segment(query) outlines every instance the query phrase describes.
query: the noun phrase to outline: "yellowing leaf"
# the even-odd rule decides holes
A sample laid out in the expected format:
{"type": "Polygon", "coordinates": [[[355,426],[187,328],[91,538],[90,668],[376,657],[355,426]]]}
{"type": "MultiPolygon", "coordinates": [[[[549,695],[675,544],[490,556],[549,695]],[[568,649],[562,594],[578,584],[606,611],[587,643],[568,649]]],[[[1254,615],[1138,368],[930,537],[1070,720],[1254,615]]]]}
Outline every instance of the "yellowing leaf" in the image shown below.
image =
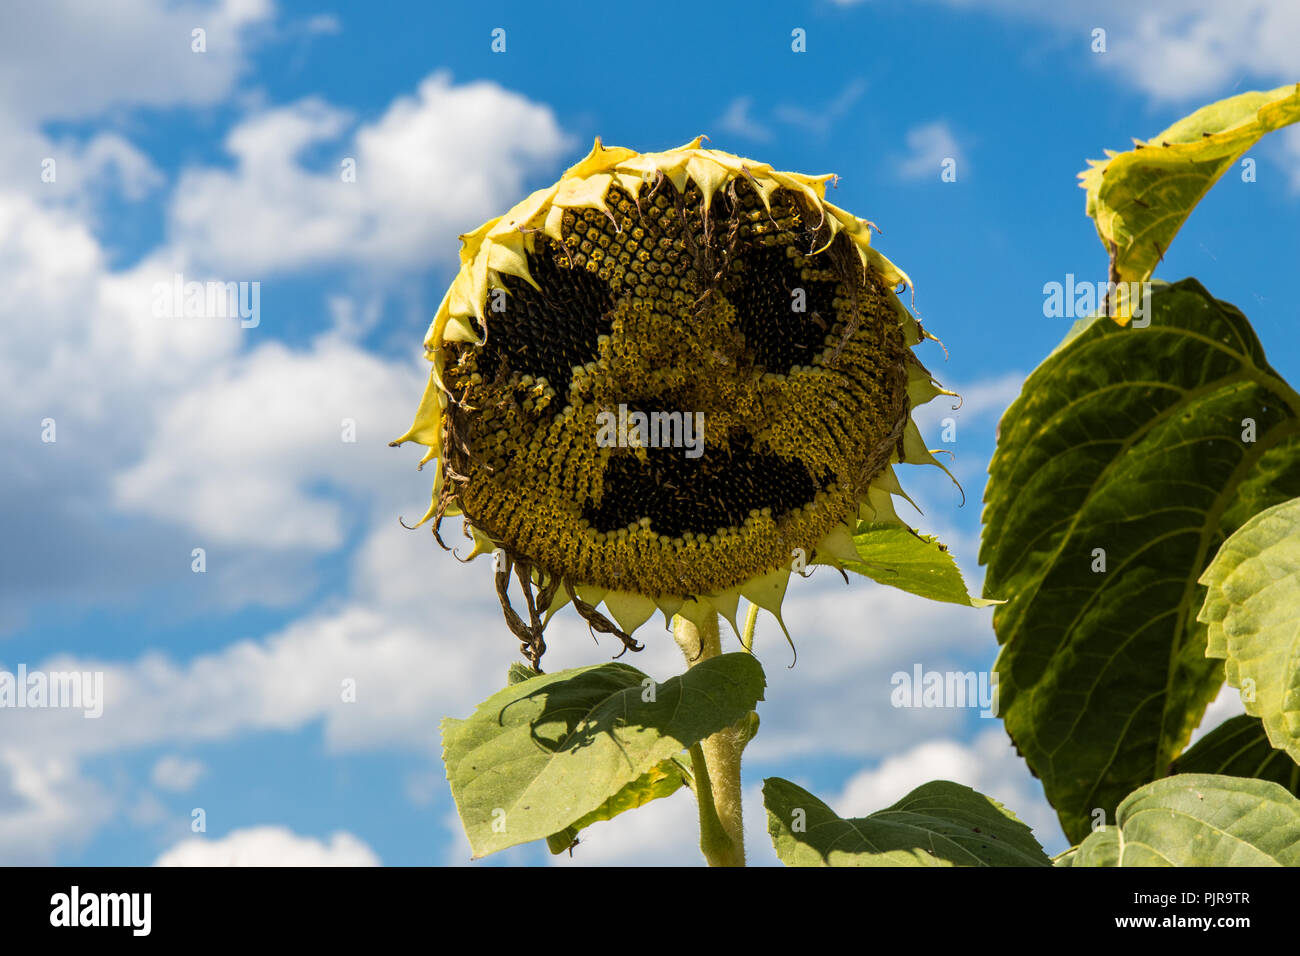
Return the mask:
{"type": "MultiPolygon", "coordinates": [[[[1146,142],[1136,141],[1136,149],[1118,154],[1108,150],[1108,160],[1090,160],[1090,168],[1079,174],[1081,187],[1087,190],[1086,213],[1093,218],[1099,235],[1110,256],[1110,280],[1119,284],[1148,280],[1174,237],[1197,203],[1230,166],[1265,134],[1300,120],[1300,83],[1265,92],[1247,92],[1201,108],[1146,142]]],[[[1123,313],[1115,318],[1122,325],[1128,321],[1123,313]]]]}

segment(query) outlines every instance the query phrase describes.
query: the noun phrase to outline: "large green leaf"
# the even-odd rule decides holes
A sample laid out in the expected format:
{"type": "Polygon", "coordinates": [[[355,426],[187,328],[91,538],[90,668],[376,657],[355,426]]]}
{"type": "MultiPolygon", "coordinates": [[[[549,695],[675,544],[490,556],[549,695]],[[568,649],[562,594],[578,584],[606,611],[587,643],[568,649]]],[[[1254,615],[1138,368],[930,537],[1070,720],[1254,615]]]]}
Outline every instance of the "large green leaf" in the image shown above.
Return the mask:
{"type": "Polygon", "coordinates": [[[656,685],[653,700],[646,700],[646,675],[627,664],[609,663],[533,677],[508,686],[481,704],[468,719],[443,721],[444,762],[460,817],[476,858],[519,843],[546,838],[580,822],[649,771],[699,741],[745,717],[762,697],[764,678],[760,664],[750,654],[732,653],[702,661],[684,674],[656,685]]]}
{"type": "Polygon", "coordinates": [[[1062,863],[1071,866],[1221,866],[1300,866],[1300,800],[1272,781],[1207,774],[1182,774],[1153,782],[1138,789],[1119,805],[1116,824],[1090,834],[1062,863]]]}
{"type": "Polygon", "coordinates": [[[1208,624],[1208,655],[1226,660],[1226,675],[1229,685],[1243,689],[1242,697],[1247,713],[1260,718],[1271,746],[1287,751],[1293,760],[1300,761],[1300,497],[1275,506],[1254,516],[1224,543],[1200,581],[1209,589],[1198,619],[1208,624]]]}
{"type": "Polygon", "coordinates": [[[1274,749],[1268,739],[1260,720],[1248,715],[1239,715],[1226,721],[1178,757],[1171,768],[1171,773],[1211,773],[1269,780],[1280,784],[1293,794],[1300,794],[1300,766],[1285,751],[1274,749]]]}
{"type": "Polygon", "coordinates": [[[1194,619],[1205,594],[1196,580],[1226,537],[1260,510],[1300,493],[1300,398],[1269,366],[1247,319],[1233,307],[1215,300],[1192,279],[1153,292],[1151,326],[1134,330],[1097,318],[1035,370],[1002,420],[988,485],[980,559],[987,565],[986,592],[1009,598],[993,615],[1001,650],[998,665],[1001,716],[1074,842],[1086,835],[1095,807],[1110,812],[1129,792],[1166,772],[1223,682],[1222,664],[1205,657],[1205,627],[1194,619]],[[1092,569],[1103,551],[1105,572],[1092,569]]]}
{"type": "Polygon", "coordinates": [[[1128,282],[1148,279],[1190,212],[1223,173],[1264,134],[1300,120],[1300,84],[1292,84],[1267,92],[1247,92],[1204,107],[1144,143],[1138,141],[1135,150],[1119,153],[1107,150],[1108,160],[1090,160],[1090,168],[1079,175],[1087,192],[1086,208],[1111,259],[1111,281],[1128,282]]]}
{"type": "Polygon", "coordinates": [[[924,536],[896,524],[860,522],[853,540],[861,561],[844,563],[845,568],[877,581],[933,600],[982,607],[1001,602],[969,596],[957,564],[945,546],[933,537],[924,536]]]}
{"type": "Polygon", "coordinates": [[[683,786],[690,786],[691,774],[683,762],[679,762],[679,758],[671,758],[653,767],[640,777],[628,784],[590,813],[571,824],[562,831],[547,837],[548,846],[553,854],[563,853],[571,848],[582,830],[595,823],[611,819],[621,813],[644,805],[656,799],[670,796],[683,786]]]}
{"type": "Polygon", "coordinates": [[[768,816],[768,830],[779,858],[788,866],[1045,866],[1051,864],[1029,828],[999,803],[963,785],[945,781],[935,781],[922,785],[892,806],[863,818],[843,819],[809,792],[782,778],[767,778],[762,789],[768,816]]]}

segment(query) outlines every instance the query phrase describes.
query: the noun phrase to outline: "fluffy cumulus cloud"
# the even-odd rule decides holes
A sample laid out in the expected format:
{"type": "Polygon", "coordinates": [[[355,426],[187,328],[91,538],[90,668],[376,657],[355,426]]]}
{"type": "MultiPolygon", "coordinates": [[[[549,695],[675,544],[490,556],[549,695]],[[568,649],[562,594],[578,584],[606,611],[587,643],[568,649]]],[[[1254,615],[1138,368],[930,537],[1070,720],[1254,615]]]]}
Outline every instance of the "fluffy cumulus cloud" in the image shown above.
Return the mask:
{"type": "Polygon", "coordinates": [[[179,4],[156,0],[125,0],[112,4],[79,3],[74,0],[51,0],[47,3],[14,5],[5,12],[5,29],[0,32],[0,107],[11,113],[40,119],[89,117],[117,105],[148,106],[199,105],[214,103],[228,96],[246,65],[249,48],[259,28],[267,25],[275,7],[270,0],[217,0],[179,4]],[[195,52],[193,30],[204,30],[206,51],[195,52]]]}
{"type": "Polygon", "coordinates": [[[345,526],[344,505],[331,490],[382,487],[384,473],[393,476],[399,463],[385,441],[399,434],[412,414],[413,398],[421,393],[427,371],[386,362],[345,341],[325,335],[303,351],[270,342],[232,360],[176,399],[159,420],[142,458],[117,476],[115,500],[121,507],[182,523],[195,531],[199,540],[272,548],[332,550],[342,542],[345,526]]]}
{"type": "Polygon", "coordinates": [[[23,740],[23,750],[76,757],[121,752],[162,744],[180,744],[226,739],[261,730],[292,731],[312,722],[321,722],[327,744],[337,750],[396,744],[418,749],[431,746],[428,730],[445,713],[463,713],[473,707],[479,690],[499,684],[515,651],[510,639],[465,641],[461,635],[487,629],[473,626],[487,622],[457,608],[445,627],[429,628],[416,609],[381,609],[360,598],[333,612],[306,616],[259,640],[244,640],[182,662],[160,652],[149,652],[132,661],[110,662],[60,656],[41,662],[41,670],[103,673],[103,715],[90,721],[75,709],[13,711],[5,720],[23,740]]]}
{"type": "Polygon", "coordinates": [[[14,551],[0,558],[0,628],[14,626],[26,601],[45,598],[51,587],[71,588],[88,597],[106,595],[130,582],[156,579],[163,550],[140,545],[155,542],[154,529],[137,527],[115,533],[106,526],[105,475],[125,466],[142,450],[155,420],[172,398],[238,352],[240,331],[237,321],[171,319],[155,317],[149,308],[152,274],[168,268],[166,250],[131,270],[110,271],[104,250],[81,218],[68,209],[40,205],[24,194],[0,192],[0,322],[6,330],[6,347],[0,355],[0,398],[8,412],[0,422],[0,439],[13,451],[0,466],[0,521],[25,546],[20,559],[14,551]]]}
{"type": "Polygon", "coordinates": [[[1300,35],[1300,7],[1289,0],[1249,0],[1229,5],[1211,0],[1164,0],[1135,9],[1130,4],[1108,3],[1102,23],[1095,15],[1096,26],[1110,25],[1111,51],[1115,59],[1107,64],[1120,71],[1133,85],[1157,98],[1172,100],[1223,94],[1246,77],[1255,83],[1278,84],[1295,80],[1296,56],[1295,38],[1300,35]]]}
{"type": "Polygon", "coordinates": [[[0,33],[0,178],[7,192],[39,196],[43,202],[71,204],[85,213],[113,192],[133,201],[162,185],[162,175],[147,156],[118,131],[100,131],[88,136],[71,134],[47,135],[42,125],[51,121],[88,119],[105,111],[142,106],[159,108],[208,106],[230,96],[248,65],[250,52],[267,32],[273,12],[272,0],[198,0],[180,5],[159,0],[128,0],[110,5],[54,0],[47,3],[13,5],[5,11],[4,29],[0,33]],[[194,30],[204,30],[205,52],[195,52],[194,30]]]}
{"type": "Polygon", "coordinates": [[[242,867],[323,867],[380,866],[380,860],[371,848],[355,836],[346,832],[335,832],[326,840],[301,836],[282,826],[259,826],[234,831],[221,839],[193,838],[182,841],[160,855],[155,862],[155,866],[242,867]]]}
{"type": "Polygon", "coordinates": [[[235,160],[235,169],[190,169],[180,177],[171,214],[172,240],[190,250],[203,267],[254,278],[278,270],[348,262],[386,270],[428,266],[436,250],[454,254],[447,238],[470,230],[517,199],[534,170],[554,164],[570,145],[549,109],[488,81],[455,85],[447,74],[437,74],[423,81],[413,96],[398,98],[379,119],[344,136],[351,119],[342,112],[314,98],[253,115],[230,132],[225,145],[235,160]],[[304,164],[303,151],[329,144],[329,161],[317,167],[304,164]]]}

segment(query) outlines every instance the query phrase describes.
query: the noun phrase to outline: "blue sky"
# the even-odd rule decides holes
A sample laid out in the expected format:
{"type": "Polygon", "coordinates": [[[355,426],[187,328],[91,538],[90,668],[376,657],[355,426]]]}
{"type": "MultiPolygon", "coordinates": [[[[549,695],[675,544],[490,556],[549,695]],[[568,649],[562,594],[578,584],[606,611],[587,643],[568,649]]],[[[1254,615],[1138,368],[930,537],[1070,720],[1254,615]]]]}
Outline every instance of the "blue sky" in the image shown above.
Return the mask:
{"type": "MultiPolygon", "coordinates": [[[[1070,323],[1042,315],[1045,282],[1105,278],[1106,263],[1074,178],[1088,158],[1156,132],[1203,102],[1300,78],[1300,10],[1286,0],[1235,3],[1037,4],[1028,0],[759,4],[307,4],[244,0],[170,3],[8,5],[0,15],[0,439],[0,669],[100,670],[107,699],[98,720],[65,710],[0,710],[0,861],[98,865],[246,861],[417,864],[469,862],[438,757],[437,719],[464,713],[499,686],[514,654],[483,562],[464,567],[397,523],[423,512],[429,489],[412,450],[385,447],[408,426],[427,373],[419,343],[456,264],[457,236],[552,180],[594,140],[655,151],[707,134],[712,146],[797,171],[840,175],[830,199],[880,226],[876,245],[914,278],[916,311],[948,348],[924,345],[921,359],[967,402],[917,413],[932,446],[951,449],[967,503],[940,474],[902,474],[926,514],[915,523],[948,541],[975,588],[980,493],[998,416],[1070,323]],[[260,283],[260,320],[153,315],[152,289],[174,277],[260,283]],[[939,419],[956,418],[957,441],[941,447],[939,419]],[[341,441],[341,420],[354,421],[357,441],[341,441]],[[505,52],[491,51],[493,29],[505,29],[505,52]],[[1106,30],[1106,52],[1092,52],[1094,29],[1106,30]],[[344,160],[356,160],[356,182],[341,181],[344,160]],[[356,702],[341,701],[341,682],[355,681],[356,702]],[[191,50],[193,29],[205,29],[205,51],[191,50]],[[940,180],[944,160],[955,160],[956,181],[940,180]]],[[[824,574],[792,586],[785,616],[801,652],[795,669],[777,630],[760,626],[757,648],[770,677],[761,733],[746,758],[747,792],[775,773],[804,783],[846,815],[872,812],[930,778],[958,779],[1004,800],[1056,851],[1065,846],[1042,794],[996,723],[969,711],[892,709],[889,676],[899,669],[987,669],[997,651],[987,612],[937,605],[857,579],[850,588],[824,574]]],[[[1231,170],[1183,229],[1157,277],[1193,276],[1249,315],[1277,369],[1300,382],[1293,266],[1300,199],[1300,136],[1289,131],[1257,145],[1254,183],[1231,170]]],[[[590,830],[573,863],[695,861],[692,803],[684,794],[590,830]]],[[[548,634],[550,669],[610,658],[568,614],[548,634]]],[[[670,638],[652,629],[639,665],[659,677],[682,669],[670,638]]],[[[772,861],[756,797],[749,812],[752,858],[772,861]]],[[[525,846],[488,862],[544,862],[544,849],[525,846]]],[[[1240,706],[1221,698],[1208,725],[1240,706]]]]}

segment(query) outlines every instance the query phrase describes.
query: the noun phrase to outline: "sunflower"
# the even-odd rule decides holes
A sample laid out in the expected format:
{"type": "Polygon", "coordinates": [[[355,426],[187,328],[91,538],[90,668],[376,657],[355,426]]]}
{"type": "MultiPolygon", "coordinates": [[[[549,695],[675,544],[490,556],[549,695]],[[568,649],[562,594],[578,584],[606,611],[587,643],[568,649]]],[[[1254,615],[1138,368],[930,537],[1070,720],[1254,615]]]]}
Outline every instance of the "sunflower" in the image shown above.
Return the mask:
{"type": "Polygon", "coordinates": [[[909,278],[869,245],[871,225],[824,200],[827,176],[798,175],[702,146],[700,138],[678,149],[646,154],[600,144],[558,180],[462,238],[461,268],[437,311],[424,343],[433,371],[411,429],[392,445],[413,441],[427,446],[421,465],[436,459],[432,503],[420,523],[460,514],[474,546],[466,559],[492,552],[505,618],[538,668],[546,620],[569,601],[592,626],[638,648],[632,633],[658,611],[697,622],[722,616],[735,628],[739,598],[779,615],[789,576],[807,565],[858,561],[852,537],[860,520],[900,524],[891,496],[904,496],[892,464],[935,463],[910,416],[911,408],[944,393],[911,351],[927,334],[898,298],[909,278]],[[511,572],[523,591],[527,620],[511,606],[511,572]]]}

